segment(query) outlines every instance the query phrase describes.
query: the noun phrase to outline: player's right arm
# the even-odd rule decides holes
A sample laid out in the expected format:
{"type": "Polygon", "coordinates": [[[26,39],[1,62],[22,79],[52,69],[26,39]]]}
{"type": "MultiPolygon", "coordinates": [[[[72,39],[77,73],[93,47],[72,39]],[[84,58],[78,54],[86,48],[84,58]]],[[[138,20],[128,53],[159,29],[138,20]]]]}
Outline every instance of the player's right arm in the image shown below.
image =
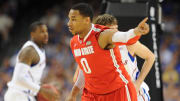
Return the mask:
{"type": "Polygon", "coordinates": [[[100,47],[104,49],[107,45],[111,45],[115,43],[121,42],[123,43],[127,43],[128,41],[136,36],[146,35],[149,31],[149,25],[145,22],[149,19],[147,18],[146,18],[142,21],[141,21],[137,27],[126,32],[121,32],[115,29],[108,29],[102,32],[101,33],[98,39],[98,44],[99,42],[100,47]]]}
{"type": "Polygon", "coordinates": [[[150,71],[155,60],[155,55],[150,51],[152,50],[150,50],[144,45],[138,41],[138,42],[135,43],[135,44],[128,46],[127,47],[129,52],[134,52],[130,54],[134,54],[140,57],[145,60],[144,64],[143,65],[140,73],[139,76],[135,82],[134,82],[137,92],[139,91],[140,86],[146,77],[147,75],[150,71]]]}
{"type": "Polygon", "coordinates": [[[58,97],[59,96],[55,94],[51,91],[47,89],[39,87],[41,86],[35,83],[31,80],[27,79],[27,75],[31,67],[29,67],[33,64],[37,64],[39,62],[40,58],[39,56],[33,47],[30,46],[25,48],[20,52],[18,59],[19,57],[19,61],[16,65],[15,70],[16,68],[16,72],[15,79],[16,77],[16,82],[22,86],[29,89],[33,91],[34,96],[38,95],[37,94],[37,93],[41,93],[41,94],[50,98],[51,99],[57,99],[58,97]]]}
{"type": "Polygon", "coordinates": [[[34,57],[36,57],[35,49],[32,47],[31,46],[24,48],[20,53],[18,59],[19,57],[19,62],[16,63],[15,70],[15,77],[16,83],[17,83],[22,86],[31,90],[31,92],[32,90],[35,96],[39,91],[40,90],[40,86],[37,84],[36,84],[30,80],[28,79],[27,75],[29,71],[30,67],[31,69],[30,65],[34,62],[37,61],[38,63],[38,60],[39,56],[35,61],[34,57]]]}

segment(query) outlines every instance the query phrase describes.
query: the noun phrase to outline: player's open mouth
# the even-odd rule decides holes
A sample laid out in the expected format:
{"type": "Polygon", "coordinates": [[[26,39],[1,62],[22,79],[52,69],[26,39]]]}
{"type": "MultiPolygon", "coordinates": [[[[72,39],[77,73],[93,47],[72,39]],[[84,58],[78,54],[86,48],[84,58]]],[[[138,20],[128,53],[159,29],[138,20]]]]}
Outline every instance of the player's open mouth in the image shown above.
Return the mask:
{"type": "Polygon", "coordinates": [[[45,41],[48,42],[48,38],[46,38],[45,41]]]}
{"type": "Polygon", "coordinates": [[[69,30],[72,31],[72,28],[69,27],[69,30]]]}

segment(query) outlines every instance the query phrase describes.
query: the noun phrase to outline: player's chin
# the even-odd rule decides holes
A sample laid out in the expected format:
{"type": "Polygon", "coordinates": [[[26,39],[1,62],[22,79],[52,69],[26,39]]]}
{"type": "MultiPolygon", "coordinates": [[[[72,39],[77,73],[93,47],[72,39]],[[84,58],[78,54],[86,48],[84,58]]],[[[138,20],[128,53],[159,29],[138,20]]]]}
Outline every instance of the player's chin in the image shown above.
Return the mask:
{"type": "Polygon", "coordinates": [[[75,33],[75,32],[71,34],[73,35],[78,35],[75,33]]]}
{"type": "Polygon", "coordinates": [[[73,30],[69,29],[69,31],[73,34],[71,35],[76,35],[74,34],[75,32],[73,30]]]}
{"type": "Polygon", "coordinates": [[[73,30],[72,35],[77,35],[78,34],[75,30],[74,32],[73,30]]]}
{"type": "Polygon", "coordinates": [[[74,33],[74,35],[78,35],[78,33],[74,33]]]}
{"type": "Polygon", "coordinates": [[[44,45],[48,44],[48,40],[44,40],[43,43],[44,45]]]}

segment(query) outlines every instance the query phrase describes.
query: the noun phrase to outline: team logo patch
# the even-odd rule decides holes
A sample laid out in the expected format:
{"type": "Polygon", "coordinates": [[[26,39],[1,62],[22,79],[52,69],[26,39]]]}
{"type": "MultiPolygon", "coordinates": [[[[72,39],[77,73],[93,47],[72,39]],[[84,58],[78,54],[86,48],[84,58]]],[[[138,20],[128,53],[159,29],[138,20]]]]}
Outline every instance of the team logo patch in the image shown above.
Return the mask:
{"type": "Polygon", "coordinates": [[[91,45],[91,41],[87,41],[86,44],[86,46],[91,45]]]}
{"type": "Polygon", "coordinates": [[[94,28],[92,29],[96,32],[100,32],[102,30],[98,28],[94,28]]]}

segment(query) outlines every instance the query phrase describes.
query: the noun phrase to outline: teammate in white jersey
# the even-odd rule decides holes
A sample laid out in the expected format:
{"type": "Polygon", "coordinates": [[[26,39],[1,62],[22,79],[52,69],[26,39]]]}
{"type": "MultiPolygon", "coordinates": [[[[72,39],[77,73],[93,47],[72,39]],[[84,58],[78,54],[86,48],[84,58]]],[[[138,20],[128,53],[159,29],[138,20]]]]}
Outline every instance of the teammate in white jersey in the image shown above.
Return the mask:
{"type": "Polygon", "coordinates": [[[30,27],[31,40],[27,41],[23,46],[18,54],[16,63],[12,79],[8,84],[8,89],[4,97],[4,101],[36,101],[35,96],[39,93],[40,93],[45,97],[51,99],[56,99],[59,97],[50,90],[46,88],[41,88],[40,83],[41,77],[44,69],[46,65],[46,59],[44,47],[48,42],[48,34],[47,27],[46,25],[42,23],[37,21],[37,22],[32,23],[30,27]]]}
{"type": "MultiPolygon", "coordinates": [[[[120,45],[119,47],[121,55],[122,61],[128,73],[131,77],[133,82],[134,82],[137,92],[138,96],[138,101],[150,101],[149,91],[149,87],[148,86],[144,81],[145,78],[149,72],[152,67],[153,63],[154,63],[155,57],[153,53],[145,46],[138,41],[138,42],[134,43],[136,44],[130,45],[130,44],[126,46],[127,45],[120,45]],[[137,66],[136,56],[138,56],[145,60],[144,64],[140,72],[137,66]]],[[[114,29],[118,29],[117,20],[114,16],[107,14],[103,14],[105,15],[101,15],[96,18],[95,23],[96,24],[104,25],[109,27],[110,28],[114,29]]],[[[78,89],[83,89],[84,85],[84,79],[83,72],[79,69],[77,69],[75,74],[74,77],[75,85],[80,88],[78,89]]],[[[77,89],[76,93],[80,92],[77,89]]]]}

